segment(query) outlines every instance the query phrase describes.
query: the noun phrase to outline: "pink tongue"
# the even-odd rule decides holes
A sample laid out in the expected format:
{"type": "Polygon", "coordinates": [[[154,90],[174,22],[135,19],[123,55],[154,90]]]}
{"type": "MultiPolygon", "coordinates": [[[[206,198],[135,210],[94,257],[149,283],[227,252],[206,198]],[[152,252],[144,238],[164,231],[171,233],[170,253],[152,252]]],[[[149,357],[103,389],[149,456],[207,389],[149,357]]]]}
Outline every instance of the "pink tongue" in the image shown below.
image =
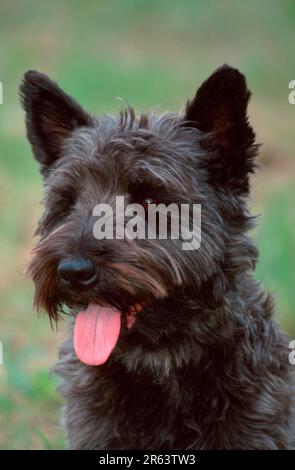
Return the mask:
{"type": "Polygon", "coordinates": [[[86,310],[79,312],[76,318],[74,330],[74,346],[76,354],[83,363],[90,365],[100,365],[106,362],[117,342],[119,336],[121,324],[121,315],[120,311],[114,309],[93,304],[89,304],[86,310]]]}

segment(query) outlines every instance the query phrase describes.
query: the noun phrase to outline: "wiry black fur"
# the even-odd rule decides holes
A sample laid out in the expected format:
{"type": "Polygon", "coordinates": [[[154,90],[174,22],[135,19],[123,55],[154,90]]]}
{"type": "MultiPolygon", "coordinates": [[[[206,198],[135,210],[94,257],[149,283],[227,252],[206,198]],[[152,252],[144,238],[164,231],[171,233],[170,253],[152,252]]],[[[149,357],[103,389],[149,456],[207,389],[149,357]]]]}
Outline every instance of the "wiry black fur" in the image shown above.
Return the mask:
{"type": "Polygon", "coordinates": [[[272,319],[272,300],[252,278],[258,252],[246,232],[254,225],[247,209],[249,173],[253,171],[257,147],[247,117],[247,105],[250,95],[243,74],[228,66],[222,66],[206,81],[188,104],[184,115],[156,115],[152,113],[136,117],[131,108],[115,116],[91,117],[45,76],[36,72],[27,72],[21,87],[21,96],[27,119],[28,136],[44,176],[45,192],[45,211],[37,229],[40,236],[29,270],[36,287],[35,301],[37,308],[43,308],[56,320],[64,304],[72,306],[72,324],[79,306],[92,302],[116,306],[125,312],[128,306],[139,301],[145,305],[131,330],[122,330],[117,346],[106,363],[98,368],[82,364],[73,352],[72,333],[62,347],[56,370],[62,379],[60,390],[65,399],[64,422],[69,447],[76,449],[286,449],[294,447],[294,391],[288,355],[288,341],[272,319]],[[181,251],[179,240],[94,240],[92,233],[92,208],[99,202],[114,203],[115,195],[124,194],[128,201],[141,202],[148,195],[165,202],[202,203],[202,244],[198,251],[181,251]],[[99,281],[92,289],[69,294],[60,284],[56,271],[59,260],[78,254],[87,255],[99,268],[99,281]]]}

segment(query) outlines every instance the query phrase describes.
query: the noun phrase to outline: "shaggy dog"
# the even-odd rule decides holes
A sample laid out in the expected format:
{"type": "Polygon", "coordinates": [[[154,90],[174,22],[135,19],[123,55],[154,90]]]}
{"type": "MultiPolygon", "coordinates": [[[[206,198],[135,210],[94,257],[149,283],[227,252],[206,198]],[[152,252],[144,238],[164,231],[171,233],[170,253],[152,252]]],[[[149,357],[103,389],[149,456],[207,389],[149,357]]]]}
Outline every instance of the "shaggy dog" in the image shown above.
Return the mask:
{"type": "Polygon", "coordinates": [[[44,213],[36,230],[40,238],[34,250],[29,272],[35,284],[35,306],[44,309],[54,322],[66,308],[71,318],[70,335],[61,348],[56,370],[61,378],[60,391],[65,400],[63,420],[69,447],[73,449],[288,449],[294,447],[294,392],[288,354],[288,340],[272,319],[272,299],[253,278],[258,252],[247,233],[255,223],[248,211],[249,174],[254,171],[257,146],[247,116],[247,106],[250,95],[244,76],[237,70],[226,65],[214,72],[202,85],[181,115],[148,113],[136,116],[131,107],[114,116],[95,117],[86,112],[46,76],[37,72],[27,72],[21,86],[21,100],[25,111],[28,137],[44,178],[44,213]],[[129,204],[140,204],[144,209],[144,219],[150,205],[169,204],[201,204],[201,246],[194,250],[183,250],[181,236],[177,239],[108,238],[97,240],[93,234],[95,220],[93,208],[101,202],[114,208],[117,195],[122,195],[129,204]]]}

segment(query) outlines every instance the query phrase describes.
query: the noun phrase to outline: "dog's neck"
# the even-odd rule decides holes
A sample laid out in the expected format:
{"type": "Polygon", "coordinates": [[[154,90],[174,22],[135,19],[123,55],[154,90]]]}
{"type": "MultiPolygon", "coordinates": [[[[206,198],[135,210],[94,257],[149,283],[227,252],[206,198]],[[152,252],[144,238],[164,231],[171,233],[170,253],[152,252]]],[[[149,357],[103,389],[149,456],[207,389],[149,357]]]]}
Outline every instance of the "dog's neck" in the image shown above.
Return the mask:
{"type": "MultiPolygon", "coordinates": [[[[143,370],[154,378],[164,382],[170,377],[180,376],[188,370],[206,370],[206,364],[219,363],[218,357],[232,362],[238,348],[247,340],[250,344],[258,338],[258,333],[263,331],[269,323],[269,313],[272,309],[272,299],[262,291],[260,287],[253,279],[251,275],[245,274],[242,280],[237,278],[217,299],[211,291],[211,298],[206,289],[206,298],[210,297],[210,301],[206,303],[204,296],[197,293],[190,297],[183,295],[158,304],[155,312],[148,318],[148,322],[154,321],[156,326],[157,318],[164,319],[167,327],[158,338],[154,337],[121,354],[116,352],[111,360],[123,364],[128,372],[138,374],[143,370]]],[[[222,370],[222,362],[219,366],[222,370]]]]}

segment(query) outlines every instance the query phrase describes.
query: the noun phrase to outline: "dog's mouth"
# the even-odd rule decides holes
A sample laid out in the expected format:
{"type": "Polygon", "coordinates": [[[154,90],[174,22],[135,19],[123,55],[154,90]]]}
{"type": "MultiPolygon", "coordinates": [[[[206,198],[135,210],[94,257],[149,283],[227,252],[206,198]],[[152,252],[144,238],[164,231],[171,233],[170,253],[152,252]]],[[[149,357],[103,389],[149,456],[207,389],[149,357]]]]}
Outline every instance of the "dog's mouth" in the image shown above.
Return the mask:
{"type": "Polygon", "coordinates": [[[75,320],[74,335],[74,348],[77,356],[84,364],[97,366],[106,362],[116,345],[119,337],[122,326],[126,326],[129,330],[133,326],[136,320],[136,315],[143,309],[142,304],[138,303],[132,305],[124,312],[114,308],[93,303],[89,303],[86,309],[80,311],[77,315],[75,320]]]}

